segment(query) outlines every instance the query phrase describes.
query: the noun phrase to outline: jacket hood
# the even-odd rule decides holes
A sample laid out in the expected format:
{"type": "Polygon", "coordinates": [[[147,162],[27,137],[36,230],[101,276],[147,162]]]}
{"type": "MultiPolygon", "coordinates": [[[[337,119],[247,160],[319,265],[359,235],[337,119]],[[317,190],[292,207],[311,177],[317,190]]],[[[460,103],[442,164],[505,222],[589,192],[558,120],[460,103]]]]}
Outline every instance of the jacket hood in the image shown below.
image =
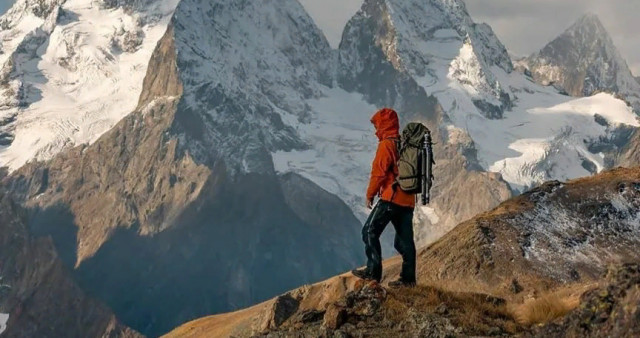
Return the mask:
{"type": "Polygon", "coordinates": [[[389,138],[395,138],[399,137],[399,122],[397,114],[393,109],[387,108],[383,108],[374,114],[371,121],[374,126],[376,130],[376,136],[381,140],[389,138]]]}

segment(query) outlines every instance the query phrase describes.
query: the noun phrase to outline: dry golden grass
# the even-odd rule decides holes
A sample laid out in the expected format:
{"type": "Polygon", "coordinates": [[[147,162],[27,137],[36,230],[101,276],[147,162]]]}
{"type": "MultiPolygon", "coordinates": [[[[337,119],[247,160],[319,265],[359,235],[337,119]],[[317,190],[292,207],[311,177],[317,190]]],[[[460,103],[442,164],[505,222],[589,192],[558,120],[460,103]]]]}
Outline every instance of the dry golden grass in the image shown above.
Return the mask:
{"type": "Polygon", "coordinates": [[[454,325],[461,328],[465,334],[474,335],[485,335],[492,329],[498,327],[504,332],[513,334],[518,331],[518,324],[503,300],[484,294],[465,292],[453,292],[430,286],[416,286],[418,287],[390,292],[384,307],[388,318],[396,323],[406,319],[408,311],[412,310],[424,313],[432,313],[448,317],[454,325]]]}
{"type": "Polygon", "coordinates": [[[547,323],[559,318],[563,317],[578,306],[579,302],[572,298],[562,298],[552,295],[548,295],[546,296],[528,301],[518,307],[514,312],[515,316],[520,324],[529,325],[547,323]]]}
{"type": "Polygon", "coordinates": [[[537,298],[528,300],[521,304],[511,306],[510,310],[519,324],[527,326],[537,324],[543,324],[551,322],[563,317],[580,305],[580,296],[587,291],[596,287],[595,284],[583,284],[570,286],[544,294],[537,298]]]}

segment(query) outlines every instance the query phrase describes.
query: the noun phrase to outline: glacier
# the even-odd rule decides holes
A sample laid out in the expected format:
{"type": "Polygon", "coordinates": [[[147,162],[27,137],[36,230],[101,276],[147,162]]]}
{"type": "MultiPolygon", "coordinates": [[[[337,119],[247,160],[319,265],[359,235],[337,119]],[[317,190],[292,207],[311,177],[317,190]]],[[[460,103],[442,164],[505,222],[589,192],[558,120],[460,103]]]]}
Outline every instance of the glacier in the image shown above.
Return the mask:
{"type": "Polygon", "coordinates": [[[0,134],[10,134],[12,141],[0,146],[0,164],[15,170],[31,159],[46,160],[64,149],[78,144],[91,143],[136,108],[149,61],[158,41],[165,32],[179,0],[145,2],[142,8],[118,6],[112,8],[99,2],[79,0],[37,2],[30,0],[20,0],[1,18],[0,47],[1,82],[5,85],[0,91],[0,134]]]}

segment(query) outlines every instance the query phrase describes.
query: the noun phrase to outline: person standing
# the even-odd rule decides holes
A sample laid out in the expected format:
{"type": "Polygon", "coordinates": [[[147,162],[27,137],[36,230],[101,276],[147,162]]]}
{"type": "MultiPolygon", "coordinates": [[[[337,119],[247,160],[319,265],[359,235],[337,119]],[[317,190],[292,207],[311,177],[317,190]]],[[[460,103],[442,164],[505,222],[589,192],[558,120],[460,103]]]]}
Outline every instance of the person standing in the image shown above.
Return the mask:
{"type": "Polygon", "coordinates": [[[399,157],[397,143],[400,137],[399,132],[400,128],[397,113],[392,109],[384,108],[374,114],[371,121],[375,128],[379,142],[374,161],[373,160],[370,180],[366,194],[366,207],[372,210],[362,229],[362,238],[364,242],[367,259],[367,264],[365,268],[352,270],[353,275],[363,279],[381,281],[382,277],[382,257],[380,237],[390,221],[394,227],[396,232],[394,243],[394,247],[403,258],[402,271],[398,280],[389,283],[389,287],[416,286],[416,251],[414,239],[412,222],[415,205],[415,195],[409,194],[398,188],[395,183],[398,175],[397,161],[399,157]],[[379,197],[378,202],[373,206],[375,196],[379,197]]]}

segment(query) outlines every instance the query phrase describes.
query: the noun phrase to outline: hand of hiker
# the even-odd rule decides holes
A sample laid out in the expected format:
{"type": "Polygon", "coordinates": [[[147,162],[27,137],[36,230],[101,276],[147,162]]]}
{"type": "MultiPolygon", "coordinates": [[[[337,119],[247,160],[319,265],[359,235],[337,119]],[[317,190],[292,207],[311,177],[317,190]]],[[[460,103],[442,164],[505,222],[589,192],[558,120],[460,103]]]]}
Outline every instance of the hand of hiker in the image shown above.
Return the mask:
{"type": "Polygon", "coordinates": [[[372,209],[373,207],[373,200],[367,200],[366,203],[366,208],[368,209],[372,209]]]}

